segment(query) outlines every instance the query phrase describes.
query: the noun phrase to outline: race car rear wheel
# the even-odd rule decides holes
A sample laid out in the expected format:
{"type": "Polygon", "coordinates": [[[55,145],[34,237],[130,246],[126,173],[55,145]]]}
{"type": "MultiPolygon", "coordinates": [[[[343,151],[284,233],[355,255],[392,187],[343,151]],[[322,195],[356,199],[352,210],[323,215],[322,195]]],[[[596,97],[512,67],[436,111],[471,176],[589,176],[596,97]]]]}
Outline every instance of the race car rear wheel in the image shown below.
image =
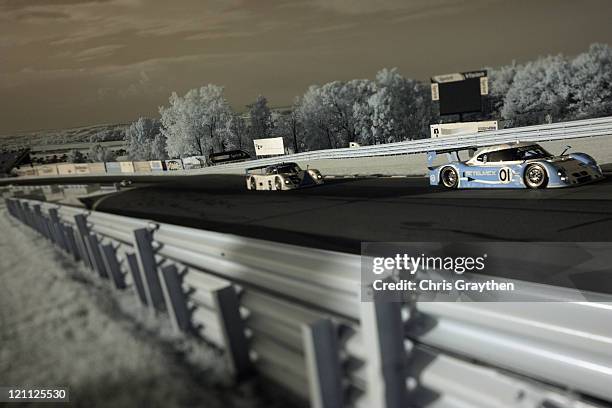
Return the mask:
{"type": "Polygon", "coordinates": [[[257,189],[257,185],[256,181],[254,177],[251,177],[250,180],[250,188],[251,190],[255,190],[257,189]]]}
{"type": "Polygon", "coordinates": [[[548,177],[545,169],[541,165],[537,164],[531,164],[525,169],[524,178],[525,185],[529,188],[536,189],[542,188],[546,187],[548,181],[548,177]]]}
{"type": "Polygon", "coordinates": [[[280,177],[276,177],[275,180],[275,190],[280,191],[282,190],[282,181],[280,177]]]}
{"type": "Polygon", "coordinates": [[[456,170],[452,167],[446,167],[441,170],[440,175],[440,179],[443,186],[450,189],[457,188],[459,180],[458,174],[456,170]]]}

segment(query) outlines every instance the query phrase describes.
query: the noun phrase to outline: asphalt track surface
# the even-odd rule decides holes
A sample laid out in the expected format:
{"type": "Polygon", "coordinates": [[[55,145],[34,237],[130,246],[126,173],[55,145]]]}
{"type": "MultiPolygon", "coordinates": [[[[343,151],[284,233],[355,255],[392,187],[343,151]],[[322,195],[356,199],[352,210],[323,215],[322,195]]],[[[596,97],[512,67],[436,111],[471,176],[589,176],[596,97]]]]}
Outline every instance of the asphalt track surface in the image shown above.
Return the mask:
{"type": "Polygon", "coordinates": [[[572,188],[544,190],[513,190],[493,189],[449,191],[429,186],[425,177],[394,178],[332,179],[320,186],[294,191],[246,191],[244,176],[222,175],[205,175],[140,186],[101,198],[90,199],[85,203],[95,210],[281,242],[359,254],[361,241],[400,242],[533,241],[594,242],[612,240],[612,177],[609,173],[605,181],[572,188]]]}

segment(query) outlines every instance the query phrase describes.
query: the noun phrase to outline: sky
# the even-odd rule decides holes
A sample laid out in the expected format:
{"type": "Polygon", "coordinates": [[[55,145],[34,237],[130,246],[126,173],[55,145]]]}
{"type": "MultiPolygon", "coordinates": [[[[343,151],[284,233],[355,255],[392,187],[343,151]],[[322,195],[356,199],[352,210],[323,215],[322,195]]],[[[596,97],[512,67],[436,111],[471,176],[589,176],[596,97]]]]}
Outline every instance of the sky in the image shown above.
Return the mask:
{"type": "Polygon", "coordinates": [[[260,94],[267,97],[271,106],[287,106],[310,85],[356,78],[373,78],[382,67],[397,67],[405,77],[427,80],[433,75],[464,71],[530,60],[543,55],[563,53],[571,56],[586,50],[592,42],[612,43],[612,1],[606,0],[217,0],[0,0],[0,135],[22,130],[66,128],[91,124],[129,122],[141,116],[157,117],[159,106],[167,105],[171,92],[183,94],[190,89],[210,83],[224,86],[227,98],[236,110],[242,110],[260,94]]]}

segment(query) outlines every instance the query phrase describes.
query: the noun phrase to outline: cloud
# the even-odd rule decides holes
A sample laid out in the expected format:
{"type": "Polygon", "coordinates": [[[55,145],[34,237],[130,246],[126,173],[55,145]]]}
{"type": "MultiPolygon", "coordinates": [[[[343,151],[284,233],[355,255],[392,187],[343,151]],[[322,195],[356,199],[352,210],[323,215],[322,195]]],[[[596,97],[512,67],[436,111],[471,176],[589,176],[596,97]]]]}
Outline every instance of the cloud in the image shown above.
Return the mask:
{"type": "Polygon", "coordinates": [[[14,17],[16,20],[25,21],[48,20],[69,19],[70,15],[67,13],[56,11],[52,11],[29,9],[25,9],[15,13],[14,17]]]}
{"type": "Polygon", "coordinates": [[[0,0],[0,10],[9,12],[37,8],[58,8],[67,6],[72,7],[86,5],[93,5],[97,4],[102,5],[133,5],[140,4],[141,0],[0,0]]]}
{"type": "Polygon", "coordinates": [[[74,54],[73,55],[74,58],[79,61],[86,61],[101,58],[107,57],[113,54],[115,50],[117,50],[125,47],[125,45],[119,44],[111,44],[97,47],[84,50],[74,54]]]}
{"type": "Polygon", "coordinates": [[[396,17],[401,17],[406,20],[440,14],[470,9],[471,7],[494,2],[501,0],[473,0],[469,1],[463,0],[315,0],[315,5],[321,9],[333,11],[341,14],[356,15],[363,15],[375,13],[392,12],[397,12],[401,14],[396,17]]]}
{"type": "Polygon", "coordinates": [[[338,23],[340,24],[329,25],[318,27],[314,27],[306,31],[315,34],[322,34],[339,31],[348,30],[358,25],[358,23],[338,23]]]}
{"type": "Polygon", "coordinates": [[[382,12],[398,10],[414,9],[429,3],[439,3],[441,0],[414,0],[410,1],[404,0],[315,0],[314,4],[320,8],[330,10],[344,14],[352,14],[356,15],[382,12]]]}

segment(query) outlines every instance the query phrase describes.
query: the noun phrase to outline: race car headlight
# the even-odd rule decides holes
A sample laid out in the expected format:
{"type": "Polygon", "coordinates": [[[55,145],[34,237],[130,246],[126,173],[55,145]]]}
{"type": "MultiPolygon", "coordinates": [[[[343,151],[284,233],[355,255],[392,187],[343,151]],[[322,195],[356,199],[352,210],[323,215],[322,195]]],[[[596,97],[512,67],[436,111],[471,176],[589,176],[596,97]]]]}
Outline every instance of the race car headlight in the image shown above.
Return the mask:
{"type": "Polygon", "coordinates": [[[286,179],[284,180],[285,184],[290,184],[290,180],[288,179],[286,179]]]}
{"type": "Polygon", "coordinates": [[[567,181],[568,179],[566,171],[562,168],[558,168],[557,175],[560,177],[561,181],[567,181]]]}

